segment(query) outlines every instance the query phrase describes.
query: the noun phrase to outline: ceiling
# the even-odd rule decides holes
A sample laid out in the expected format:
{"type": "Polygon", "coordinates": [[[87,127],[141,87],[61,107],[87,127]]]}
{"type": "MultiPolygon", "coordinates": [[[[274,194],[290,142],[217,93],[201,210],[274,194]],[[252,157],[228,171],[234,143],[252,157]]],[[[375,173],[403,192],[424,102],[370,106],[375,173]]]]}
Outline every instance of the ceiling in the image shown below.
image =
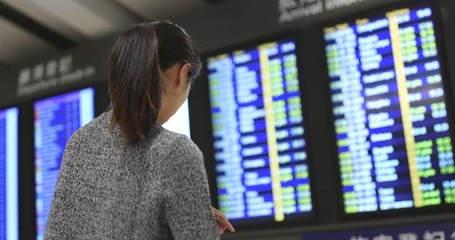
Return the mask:
{"type": "Polygon", "coordinates": [[[136,23],[144,21],[158,19],[173,18],[190,11],[207,7],[222,0],[0,0],[0,69],[13,69],[26,62],[29,58],[73,48],[82,42],[94,40],[123,31],[136,23]]]}

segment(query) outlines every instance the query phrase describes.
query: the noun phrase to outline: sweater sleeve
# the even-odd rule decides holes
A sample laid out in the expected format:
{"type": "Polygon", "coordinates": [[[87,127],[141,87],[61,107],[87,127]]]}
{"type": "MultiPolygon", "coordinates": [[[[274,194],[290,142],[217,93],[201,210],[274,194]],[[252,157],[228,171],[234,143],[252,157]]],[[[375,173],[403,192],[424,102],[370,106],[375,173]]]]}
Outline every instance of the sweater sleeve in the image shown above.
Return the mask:
{"type": "Polygon", "coordinates": [[[201,240],[205,240],[220,239],[217,229],[217,224],[213,213],[211,207],[207,178],[202,154],[196,145],[185,136],[179,136],[174,143],[174,147],[170,154],[168,159],[170,168],[167,177],[165,187],[166,194],[165,205],[165,215],[173,236],[177,240],[183,239],[188,240],[196,239],[201,240]]]}

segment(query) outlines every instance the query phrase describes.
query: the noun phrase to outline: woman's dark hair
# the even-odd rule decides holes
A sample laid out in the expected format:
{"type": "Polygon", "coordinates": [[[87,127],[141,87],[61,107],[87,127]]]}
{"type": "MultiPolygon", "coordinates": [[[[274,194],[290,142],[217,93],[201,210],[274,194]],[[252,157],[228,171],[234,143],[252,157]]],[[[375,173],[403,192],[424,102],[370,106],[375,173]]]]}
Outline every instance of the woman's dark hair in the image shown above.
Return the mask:
{"type": "Polygon", "coordinates": [[[155,127],[160,110],[162,86],[161,81],[163,72],[178,63],[183,64],[189,63],[191,67],[189,74],[190,81],[194,81],[202,67],[198,51],[191,37],[179,26],[168,21],[159,21],[148,23],[141,23],[124,32],[115,43],[112,50],[109,63],[109,89],[112,111],[112,118],[110,124],[111,131],[118,125],[127,145],[135,143],[141,140],[155,127]]]}

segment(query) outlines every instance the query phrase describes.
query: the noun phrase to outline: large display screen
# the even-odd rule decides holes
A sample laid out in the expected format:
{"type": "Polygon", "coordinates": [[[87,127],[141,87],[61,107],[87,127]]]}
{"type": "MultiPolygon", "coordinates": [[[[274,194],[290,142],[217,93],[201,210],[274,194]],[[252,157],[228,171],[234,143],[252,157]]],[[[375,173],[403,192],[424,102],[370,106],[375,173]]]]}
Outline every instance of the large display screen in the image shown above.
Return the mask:
{"type": "Polygon", "coordinates": [[[190,130],[190,122],[189,111],[188,100],[186,100],[173,116],[165,123],[164,122],[163,127],[171,131],[178,133],[183,134],[190,138],[191,131],[190,130]]]}
{"type": "Polygon", "coordinates": [[[455,203],[455,167],[454,163],[452,130],[447,110],[448,104],[443,83],[445,79],[441,67],[440,51],[436,40],[434,14],[431,7],[418,7],[392,10],[370,18],[362,18],[325,28],[326,51],[333,105],[333,110],[345,213],[349,214],[397,209],[417,208],[455,203]]]}
{"type": "Polygon", "coordinates": [[[294,216],[308,216],[312,211],[308,158],[298,74],[295,42],[288,40],[276,42],[270,42],[218,55],[208,58],[208,71],[212,124],[214,143],[219,207],[231,221],[250,220],[255,219],[259,221],[282,222],[294,216]]]}
{"type": "Polygon", "coordinates": [[[55,186],[57,181],[64,149],[68,140],[75,131],[86,124],[94,118],[94,89],[88,88],[37,101],[34,105],[35,119],[35,178],[37,230],[37,239],[43,239],[46,226],[47,219],[52,201],[55,186]]]}
{"type": "Polygon", "coordinates": [[[8,109],[0,110],[0,239],[4,239],[15,240],[19,239],[19,231],[18,206],[19,202],[18,195],[18,118],[19,112],[17,108],[10,108],[8,109]]]}

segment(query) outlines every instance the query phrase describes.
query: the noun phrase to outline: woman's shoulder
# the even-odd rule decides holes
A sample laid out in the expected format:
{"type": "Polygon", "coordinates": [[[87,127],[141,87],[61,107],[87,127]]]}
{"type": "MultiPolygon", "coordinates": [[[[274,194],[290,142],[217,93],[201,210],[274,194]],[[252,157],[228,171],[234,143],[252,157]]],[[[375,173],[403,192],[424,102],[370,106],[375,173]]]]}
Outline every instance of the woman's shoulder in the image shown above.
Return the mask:
{"type": "Polygon", "coordinates": [[[69,139],[67,143],[67,148],[80,147],[79,144],[85,144],[89,146],[94,142],[99,141],[99,136],[108,130],[108,126],[109,122],[108,117],[108,113],[105,112],[77,130],[69,139]]]}
{"type": "Polygon", "coordinates": [[[170,151],[172,155],[176,155],[190,157],[202,158],[202,153],[199,148],[188,136],[178,133],[173,132],[161,127],[161,129],[160,133],[162,136],[162,138],[168,139],[170,151]]]}
{"type": "Polygon", "coordinates": [[[206,182],[206,178],[204,177],[205,171],[204,158],[202,153],[198,147],[190,138],[185,135],[177,133],[172,132],[167,130],[163,130],[162,134],[173,138],[172,144],[169,145],[168,152],[163,159],[164,169],[164,171],[169,171],[165,175],[170,177],[171,182],[181,181],[175,179],[177,178],[187,179],[186,184],[191,184],[195,182],[206,182]]]}
{"type": "Polygon", "coordinates": [[[196,147],[197,148],[196,144],[187,136],[183,134],[177,133],[169,130],[161,126],[159,126],[159,132],[161,136],[161,138],[163,138],[167,139],[172,143],[173,147],[188,148],[192,148],[196,147]]]}

